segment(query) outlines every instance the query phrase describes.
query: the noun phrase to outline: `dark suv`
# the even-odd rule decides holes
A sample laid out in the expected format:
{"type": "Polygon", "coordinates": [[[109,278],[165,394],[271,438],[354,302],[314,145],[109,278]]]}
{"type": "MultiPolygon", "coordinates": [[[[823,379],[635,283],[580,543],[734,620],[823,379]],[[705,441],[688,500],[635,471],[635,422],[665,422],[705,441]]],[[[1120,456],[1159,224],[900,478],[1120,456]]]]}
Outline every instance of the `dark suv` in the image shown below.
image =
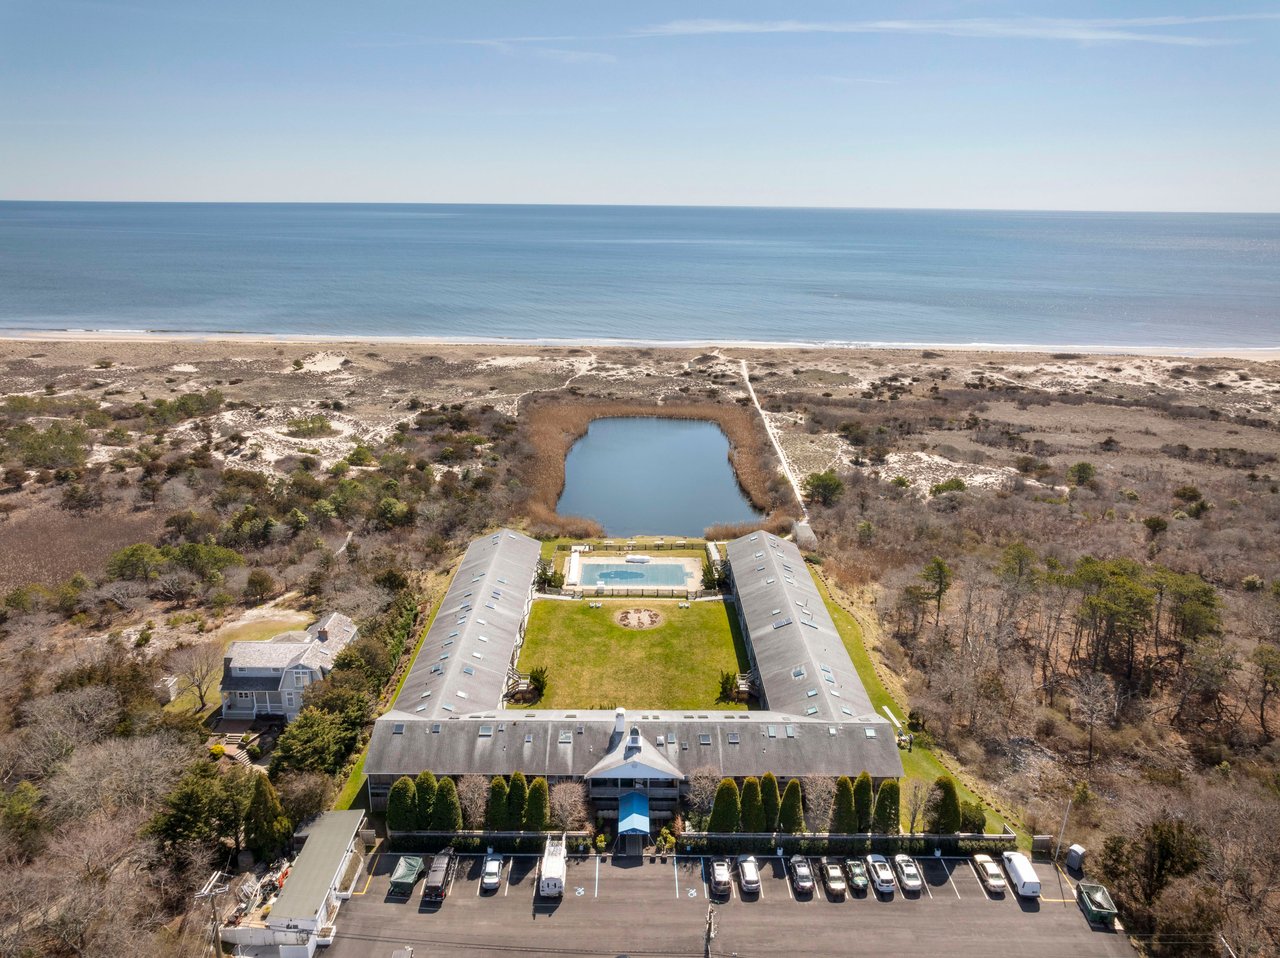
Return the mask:
{"type": "Polygon", "coordinates": [[[433,857],[424,885],[424,900],[443,901],[447,895],[456,866],[457,858],[452,847],[447,847],[433,857]]]}

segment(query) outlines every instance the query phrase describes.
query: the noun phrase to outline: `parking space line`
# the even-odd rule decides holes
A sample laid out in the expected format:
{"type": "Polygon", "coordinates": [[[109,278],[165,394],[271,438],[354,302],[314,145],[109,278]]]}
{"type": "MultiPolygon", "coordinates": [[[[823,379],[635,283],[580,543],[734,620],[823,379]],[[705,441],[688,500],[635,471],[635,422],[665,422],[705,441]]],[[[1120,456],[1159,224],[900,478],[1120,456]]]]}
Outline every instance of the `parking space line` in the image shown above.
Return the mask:
{"type": "Polygon", "coordinates": [[[680,890],[678,870],[678,859],[673,855],[673,876],[675,883],[675,896],[678,900],[680,897],[680,890]]]}
{"type": "Polygon", "coordinates": [[[515,863],[514,859],[508,864],[506,879],[503,893],[505,898],[509,891],[511,875],[515,863]]]}
{"type": "Polygon", "coordinates": [[[368,877],[365,884],[359,892],[353,892],[353,895],[361,895],[365,894],[371,882],[375,872],[378,859],[381,855],[381,852],[377,852],[368,867],[368,877]]]}
{"type": "Polygon", "coordinates": [[[707,881],[707,865],[706,858],[702,857],[700,860],[700,876],[702,881],[704,896],[704,898],[710,899],[708,882],[707,881]]]}
{"type": "Polygon", "coordinates": [[[595,887],[593,896],[598,898],[599,878],[600,857],[596,855],[595,864],[595,887]]]}
{"type": "Polygon", "coordinates": [[[963,899],[959,891],[952,878],[952,870],[950,869],[943,862],[943,866],[947,876],[947,880],[955,892],[958,899],[963,899]]]}

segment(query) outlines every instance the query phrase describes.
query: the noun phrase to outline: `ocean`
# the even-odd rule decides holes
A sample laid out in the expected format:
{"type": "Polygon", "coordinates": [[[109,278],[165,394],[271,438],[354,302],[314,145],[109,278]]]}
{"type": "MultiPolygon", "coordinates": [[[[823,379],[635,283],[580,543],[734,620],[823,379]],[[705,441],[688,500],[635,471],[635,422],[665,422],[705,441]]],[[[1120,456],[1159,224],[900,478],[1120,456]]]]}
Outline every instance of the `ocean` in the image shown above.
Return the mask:
{"type": "Polygon", "coordinates": [[[738,341],[826,343],[1211,348],[1280,346],[1280,215],[1178,214],[568,206],[62,203],[4,202],[0,204],[0,331],[96,330],[489,340],[671,342],[738,341]]]}

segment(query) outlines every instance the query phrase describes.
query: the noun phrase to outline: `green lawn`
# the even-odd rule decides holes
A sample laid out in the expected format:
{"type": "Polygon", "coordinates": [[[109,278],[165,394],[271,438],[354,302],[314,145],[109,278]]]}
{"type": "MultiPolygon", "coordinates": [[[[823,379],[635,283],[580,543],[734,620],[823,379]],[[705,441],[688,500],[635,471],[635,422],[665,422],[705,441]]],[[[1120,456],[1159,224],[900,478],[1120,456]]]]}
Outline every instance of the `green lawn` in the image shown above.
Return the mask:
{"type": "MultiPolygon", "coordinates": [[[[883,716],[886,704],[896,717],[905,724],[906,710],[892,699],[876,671],[870,655],[864,643],[862,631],[856,620],[833,600],[822,577],[814,576],[823,598],[875,709],[883,716]]],[[[988,831],[999,831],[1003,824],[1008,824],[1022,837],[1030,839],[1008,815],[1002,815],[994,806],[990,799],[974,792],[930,750],[917,746],[912,751],[900,750],[904,771],[902,783],[903,793],[904,831],[907,826],[905,794],[910,780],[915,779],[931,784],[939,775],[946,774],[955,779],[961,801],[980,802],[987,809],[988,831]]]]}
{"type": "Polygon", "coordinates": [[[748,672],[749,664],[735,613],[722,602],[694,602],[688,609],[679,609],[677,601],[649,599],[603,600],[603,608],[591,609],[587,601],[535,601],[517,666],[523,673],[541,665],[548,669],[548,693],[534,707],[560,709],[606,707],[637,709],[746,709],[744,704],[717,702],[721,672],[748,672]],[[663,623],[654,629],[632,630],[614,624],[613,614],[623,608],[657,609],[663,616],[663,623]]]}

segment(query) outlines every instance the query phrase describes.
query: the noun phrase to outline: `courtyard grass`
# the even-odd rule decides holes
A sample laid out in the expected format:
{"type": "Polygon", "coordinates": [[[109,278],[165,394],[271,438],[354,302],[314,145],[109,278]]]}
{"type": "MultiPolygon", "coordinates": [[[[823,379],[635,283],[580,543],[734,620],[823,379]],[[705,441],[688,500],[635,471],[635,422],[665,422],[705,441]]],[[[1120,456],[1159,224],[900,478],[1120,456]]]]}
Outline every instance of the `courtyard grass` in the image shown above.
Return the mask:
{"type": "Polygon", "coordinates": [[[602,600],[602,608],[593,609],[587,601],[536,601],[532,608],[518,667],[523,673],[542,666],[548,671],[547,693],[533,708],[560,709],[589,708],[745,710],[746,704],[718,702],[721,674],[750,671],[746,650],[734,609],[721,601],[695,602],[683,610],[676,601],[649,599],[602,600]],[[651,608],[664,616],[661,625],[651,629],[628,629],[616,624],[613,617],[620,609],[651,608]]]}

